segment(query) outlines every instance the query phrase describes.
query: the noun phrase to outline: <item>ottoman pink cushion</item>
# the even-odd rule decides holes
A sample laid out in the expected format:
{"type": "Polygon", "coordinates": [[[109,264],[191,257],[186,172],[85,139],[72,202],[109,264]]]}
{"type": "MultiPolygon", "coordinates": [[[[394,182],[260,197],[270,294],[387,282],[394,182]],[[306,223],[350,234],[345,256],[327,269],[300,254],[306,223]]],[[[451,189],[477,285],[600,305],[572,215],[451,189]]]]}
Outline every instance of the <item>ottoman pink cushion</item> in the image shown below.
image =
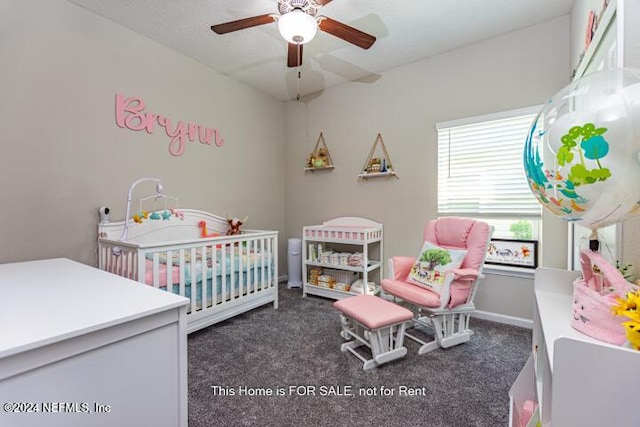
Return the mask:
{"type": "Polygon", "coordinates": [[[371,295],[357,295],[359,296],[350,297],[334,302],[334,307],[348,317],[358,322],[372,330],[378,329],[385,326],[400,323],[412,319],[413,315],[411,311],[378,297],[371,295]]]}

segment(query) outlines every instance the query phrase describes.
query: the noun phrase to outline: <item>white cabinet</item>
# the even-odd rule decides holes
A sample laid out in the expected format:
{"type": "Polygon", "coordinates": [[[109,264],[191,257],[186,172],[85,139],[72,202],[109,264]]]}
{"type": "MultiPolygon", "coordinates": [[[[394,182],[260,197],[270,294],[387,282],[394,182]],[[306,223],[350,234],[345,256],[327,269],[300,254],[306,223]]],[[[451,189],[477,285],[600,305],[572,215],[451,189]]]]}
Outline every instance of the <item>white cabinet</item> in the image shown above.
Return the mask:
{"type": "Polygon", "coordinates": [[[577,79],[603,69],[612,69],[622,67],[640,68],[640,53],[637,49],[640,45],[640,28],[637,24],[640,16],[640,3],[635,0],[610,0],[607,6],[602,10],[602,1],[595,2],[591,0],[574,3],[572,14],[572,55],[574,59],[584,47],[584,30],[590,9],[594,9],[598,16],[598,25],[589,45],[576,65],[575,73],[573,78],[577,79]]]}
{"type": "Polygon", "coordinates": [[[53,259],[0,265],[0,400],[5,405],[0,413],[0,426],[85,426],[148,425],[174,427],[187,425],[187,366],[186,299],[67,259],[53,259]]]}
{"type": "Polygon", "coordinates": [[[311,294],[335,299],[339,299],[356,294],[353,289],[340,286],[341,282],[350,286],[356,279],[361,279],[363,284],[374,283],[374,289],[369,291],[368,286],[361,286],[361,293],[373,293],[378,292],[379,281],[383,276],[382,268],[383,250],[383,225],[364,218],[352,217],[340,217],[325,222],[321,225],[303,227],[303,295],[311,294]],[[326,282],[327,278],[332,279],[336,282],[326,282]],[[320,270],[323,277],[318,280],[320,270]]]}
{"type": "MultiPolygon", "coordinates": [[[[623,67],[640,69],[640,2],[636,0],[610,0],[599,18],[598,26],[589,45],[575,70],[574,80],[602,70],[609,70],[623,67]]],[[[602,228],[598,230],[603,255],[611,261],[620,260],[622,264],[631,263],[635,265],[640,252],[640,215],[625,221],[602,228]]],[[[591,0],[574,2],[572,21],[573,41],[571,50],[574,57],[584,48],[584,24],[587,20],[588,12],[592,8],[599,13],[604,2],[591,0]]],[[[579,251],[588,247],[588,241],[592,231],[588,228],[569,223],[569,244],[568,269],[579,269],[579,251]]]]}
{"type": "Polygon", "coordinates": [[[640,352],[596,340],[580,333],[571,327],[573,282],[578,276],[577,272],[544,268],[539,268],[536,272],[534,285],[535,291],[535,305],[532,347],[532,357],[518,377],[510,392],[511,408],[510,426],[519,426],[519,413],[525,400],[534,400],[538,406],[531,427],[539,418],[542,426],[577,427],[599,427],[613,425],[620,427],[637,427],[640,422],[640,407],[637,403],[637,388],[640,381],[640,352]]]}

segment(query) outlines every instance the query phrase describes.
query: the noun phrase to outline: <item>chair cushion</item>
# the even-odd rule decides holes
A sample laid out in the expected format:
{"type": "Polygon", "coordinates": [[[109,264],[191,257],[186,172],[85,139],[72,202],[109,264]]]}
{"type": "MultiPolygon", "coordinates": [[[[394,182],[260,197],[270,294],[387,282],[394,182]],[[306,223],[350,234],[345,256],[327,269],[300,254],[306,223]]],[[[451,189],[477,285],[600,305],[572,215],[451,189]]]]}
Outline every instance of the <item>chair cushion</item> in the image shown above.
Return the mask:
{"type": "Polygon", "coordinates": [[[465,249],[452,249],[440,247],[432,244],[428,242],[424,242],[422,249],[411,269],[406,280],[415,285],[424,287],[440,295],[445,281],[445,273],[449,270],[459,269],[467,253],[465,249]]]}
{"type": "Polygon", "coordinates": [[[361,323],[371,330],[375,330],[385,326],[397,324],[412,319],[413,315],[411,311],[395,304],[373,295],[360,295],[339,300],[333,303],[334,307],[345,315],[361,323]]]}
{"type": "Polygon", "coordinates": [[[480,270],[485,258],[488,240],[491,233],[491,228],[487,223],[468,218],[456,217],[444,217],[439,219],[430,221],[426,224],[423,235],[424,240],[445,248],[466,248],[468,252],[460,268],[471,268],[476,270],[480,270]]]}
{"type": "Polygon", "coordinates": [[[391,279],[383,279],[381,282],[381,286],[384,291],[403,300],[423,307],[436,308],[440,306],[440,295],[425,288],[408,283],[404,281],[391,279]]]}
{"type": "MultiPolygon", "coordinates": [[[[440,305],[440,295],[426,288],[414,285],[401,280],[387,279],[381,280],[381,286],[385,292],[395,296],[403,300],[416,305],[428,308],[438,308],[440,305]]],[[[450,299],[447,307],[452,308],[466,302],[468,296],[471,288],[471,282],[467,281],[455,281],[451,284],[450,293],[450,299]]]]}

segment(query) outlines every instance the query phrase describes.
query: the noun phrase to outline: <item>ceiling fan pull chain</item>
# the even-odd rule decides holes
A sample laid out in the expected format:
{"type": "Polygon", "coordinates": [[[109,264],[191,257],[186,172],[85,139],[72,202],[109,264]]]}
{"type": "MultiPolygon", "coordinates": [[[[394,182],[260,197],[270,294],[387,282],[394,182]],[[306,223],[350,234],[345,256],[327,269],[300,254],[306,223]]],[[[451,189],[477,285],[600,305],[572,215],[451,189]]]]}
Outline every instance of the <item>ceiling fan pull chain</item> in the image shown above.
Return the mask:
{"type": "Polygon", "coordinates": [[[298,64],[297,81],[296,79],[297,85],[297,93],[296,100],[299,101],[300,99],[300,90],[301,70],[302,61],[301,56],[301,47],[300,43],[297,44],[298,56],[298,64]]]}

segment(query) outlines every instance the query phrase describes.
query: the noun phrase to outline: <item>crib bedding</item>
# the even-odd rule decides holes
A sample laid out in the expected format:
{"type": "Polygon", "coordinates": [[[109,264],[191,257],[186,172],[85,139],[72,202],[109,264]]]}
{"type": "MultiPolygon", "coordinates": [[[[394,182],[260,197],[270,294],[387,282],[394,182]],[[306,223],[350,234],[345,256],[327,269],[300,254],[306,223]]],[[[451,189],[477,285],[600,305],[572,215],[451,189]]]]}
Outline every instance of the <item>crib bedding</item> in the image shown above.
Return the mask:
{"type": "Polygon", "coordinates": [[[145,284],[152,286],[157,286],[163,290],[167,291],[167,279],[168,259],[172,260],[170,277],[171,283],[170,292],[180,294],[193,301],[191,289],[195,288],[195,300],[198,310],[202,308],[203,294],[203,282],[206,284],[206,306],[209,307],[235,296],[245,295],[261,288],[263,272],[268,275],[266,269],[273,268],[271,256],[258,250],[235,249],[231,252],[227,249],[207,247],[205,251],[206,267],[203,268],[203,249],[195,251],[195,258],[190,250],[182,251],[172,251],[170,257],[168,251],[158,252],[150,252],[145,255],[145,284]],[[184,283],[184,292],[180,290],[181,275],[184,283]],[[181,258],[183,258],[184,274],[181,274],[181,258]],[[157,273],[157,281],[153,278],[157,273]],[[195,286],[191,286],[195,279],[195,286]],[[154,271],[154,261],[156,266],[154,271]],[[205,279],[203,280],[203,270],[205,279]]]}
{"type": "MultiPolygon", "coordinates": [[[[212,248],[208,248],[206,255],[207,266],[204,270],[207,279],[211,279],[214,271],[218,277],[224,274],[228,275],[232,272],[239,276],[238,272],[242,271],[246,275],[250,277],[261,270],[263,261],[262,252],[248,251],[236,253],[232,256],[228,253],[222,253],[223,249],[217,249],[214,253],[212,248]],[[215,267],[212,265],[215,258],[215,267]]],[[[167,287],[167,252],[147,253],[145,257],[145,284],[154,285],[154,258],[158,258],[158,282],[160,287],[167,287]]],[[[195,275],[196,282],[202,281],[203,264],[201,251],[197,253],[195,262],[191,261],[191,251],[184,251],[184,279],[185,285],[190,285],[195,275]]],[[[180,260],[180,252],[174,252],[171,257],[171,278],[172,284],[179,284],[181,275],[180,260]]],[[[270,256],[264,256],[264,267],[270,267],[272,261],[270,256]]]]}
{"type": "MultiPolygon", "coordinates": [[[[255,280],[248,279],[244,276],[241,280],[238,272],[234,273],[233,279],[229,273],[225,277],[218,275],[215,279],[215,296],[212,290],[213,281],[210,277],[206,281],[207,306],[212,306],[214,297],[217,304],[224,300],[254,292],[257,289],[268,286],[266,283],[262,285],[262,274],[259,269],[255,275],[255,280]]],[[[170,292],[182,295],[189,299],[192,299],[192,288],[196,289],[195,300],[200,308],[200,302],[203,300],[202,287],[203,282],[199,279],[193,287],[191,283],[185,284],[184,293],[180,293],[180,287],[179,283],[172,284],[170,292]]],[[[159,289],[166,291],[168,287],[164,284],[159,286],[159,289]]]]}

